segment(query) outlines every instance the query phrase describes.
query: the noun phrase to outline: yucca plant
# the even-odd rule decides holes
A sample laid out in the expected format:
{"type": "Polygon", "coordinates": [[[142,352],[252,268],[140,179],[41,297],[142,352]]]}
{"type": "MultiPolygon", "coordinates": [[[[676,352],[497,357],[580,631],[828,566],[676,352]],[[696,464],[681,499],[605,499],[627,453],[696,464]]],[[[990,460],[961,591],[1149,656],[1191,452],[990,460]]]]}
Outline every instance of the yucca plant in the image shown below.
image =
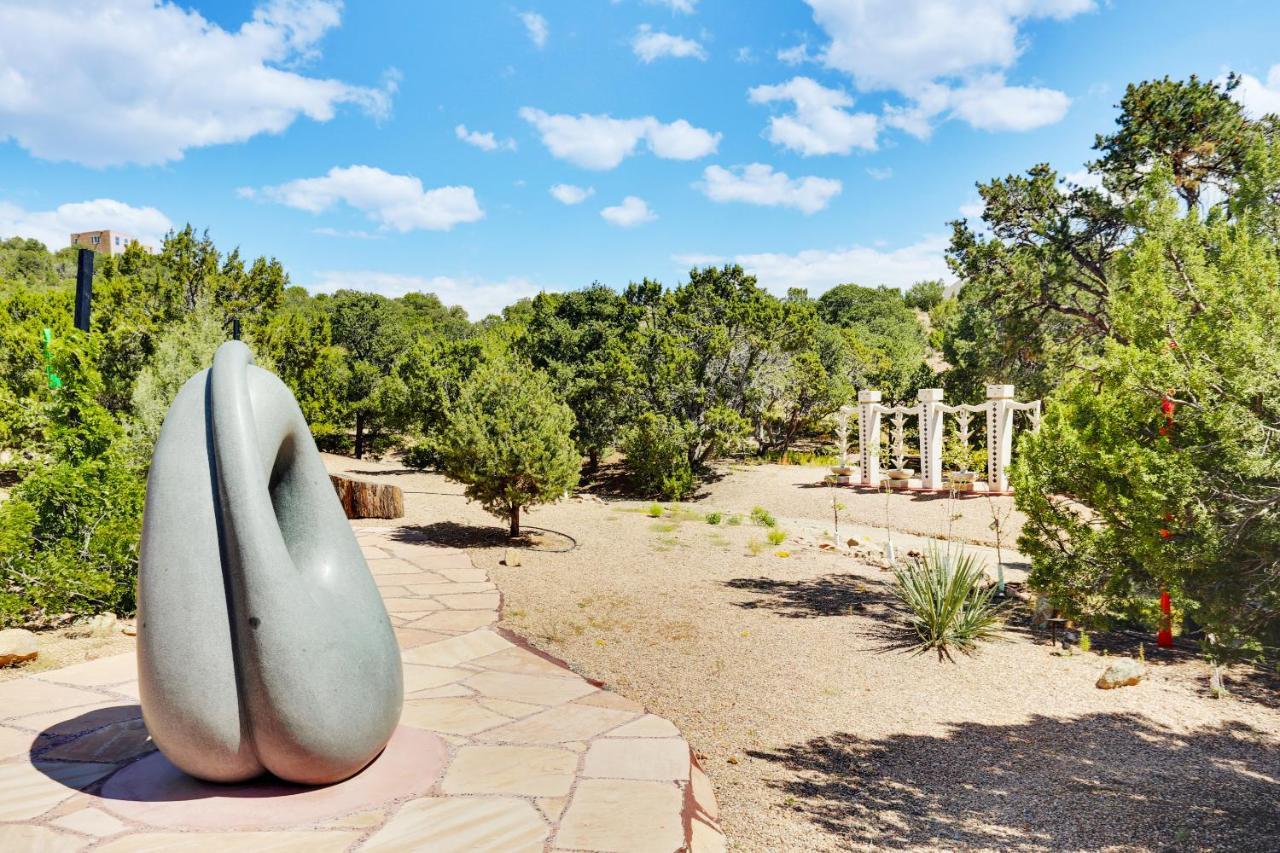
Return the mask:
{"type": "Polygon", "coordinates": [[[981,560],[962,551],[954,555],[931,546],[927,554],[903,568],[895,569],[895,595],[910,611],[910,625],[921,640],[911,647],[917,655],[933,648],[941,658],[951,659],[951,649],[971,654],[979,641],[991,638],[999,629],[1003,607],[994,599],[995,587],[987,584],[981,560]]]}

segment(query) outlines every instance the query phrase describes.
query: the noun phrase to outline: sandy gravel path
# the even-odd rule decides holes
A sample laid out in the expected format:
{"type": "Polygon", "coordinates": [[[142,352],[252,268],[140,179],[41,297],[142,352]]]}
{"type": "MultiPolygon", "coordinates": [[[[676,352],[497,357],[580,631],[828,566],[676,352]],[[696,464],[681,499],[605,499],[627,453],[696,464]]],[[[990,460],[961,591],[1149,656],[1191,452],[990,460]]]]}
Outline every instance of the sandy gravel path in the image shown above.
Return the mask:
{"type": "MultiPolygon", "coordinates": [[[[765,465],[731,472],[688,512],[649,519],[644,501],[566,502],[531,512],[528,522],[572,535],[580,546],[567,554],[522,550],[520,568],[501,565],[505,543],[495,520],[462,499],[460,487],[432,474],[396,473],[391,467],[329,458],[331,467],[396,482],[406,489],[407,522],[446,542],[466,546],[505,594],[504,624],[677,725],[701,756],[715,786],[724,827],[735,850],[942,849],[1060,850],[1274,849],[1280,828],[1280,717],[1274,689],[1237,681],[1235,697],[1214,701],[1204,693],[1204,666],[1186,653],[1149,653],[1153,675],[1137,687],[1104,692],[1092,686],[1107,662],[1095,653],[1061,657],[1020,631],[954,664],[903,652],[886,573],[870,561],[788,542],[752,556],[750,542],[763,539],[762,527],[709,525],[699,517],[707,507],[744,514],[757,504],[774,511],[785,530],[821,530],[830,506],[817,469],[765,465]]],[[[896,496],[895,526],[923,533],[945,528],[948,512],[941,503],[896,496]]],[[[884,511],[875,494],[846,501],[851,529],[872,542],[877,534],[865,525],[884,511]]],[[[989,517],[968,514],[951,524],[966,538],[981,539],[989,517]]],[[[899,548],[920,542],[898,533],[899,548]]]]}

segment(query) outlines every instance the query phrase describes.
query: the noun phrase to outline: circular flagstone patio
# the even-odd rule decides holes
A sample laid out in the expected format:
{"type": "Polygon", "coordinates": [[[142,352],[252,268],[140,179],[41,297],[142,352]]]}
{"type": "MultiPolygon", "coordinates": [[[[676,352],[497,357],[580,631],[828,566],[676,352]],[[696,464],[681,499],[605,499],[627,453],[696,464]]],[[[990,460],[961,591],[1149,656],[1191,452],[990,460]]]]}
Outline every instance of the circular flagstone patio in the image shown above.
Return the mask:
{"type": "Polygon", "coordinates": [[[385,752],[355,778],[329,787],[308,789],[276,783],[234,786],[207,785],[180,775],[152,746],[140,717],[134,655],[120,655],[0,683],[0,850],[80,851],[373,851],[723,851],[712,788],[675,727],[495,628],[501,595],[465,553],[389,529],[356,529],[402,646],[406,698],[400,726],[385,752]]]}

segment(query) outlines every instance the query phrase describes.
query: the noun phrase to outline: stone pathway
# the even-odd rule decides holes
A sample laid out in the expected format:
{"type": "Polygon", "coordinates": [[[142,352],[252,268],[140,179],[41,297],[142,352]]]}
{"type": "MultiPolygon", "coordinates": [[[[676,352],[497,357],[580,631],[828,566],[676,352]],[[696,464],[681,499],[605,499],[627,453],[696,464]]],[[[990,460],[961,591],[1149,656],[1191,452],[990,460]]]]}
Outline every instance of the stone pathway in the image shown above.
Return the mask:
{"type": "Polygon", "coordinates": [[[354,779],[322,789],[250,786],[211,786],[179,776],[151,745],[140,715],[134,655],[120,655],[0,683],[0,850],[81,851],[383,851],[724,851],[711,784],[692,760],[688,744],[671,723],[587,680],[495,628],[501,595],[466,554],[383,528],[356,530],[401,642],[406,698],[400,726],[384,754],[354,779]]]}

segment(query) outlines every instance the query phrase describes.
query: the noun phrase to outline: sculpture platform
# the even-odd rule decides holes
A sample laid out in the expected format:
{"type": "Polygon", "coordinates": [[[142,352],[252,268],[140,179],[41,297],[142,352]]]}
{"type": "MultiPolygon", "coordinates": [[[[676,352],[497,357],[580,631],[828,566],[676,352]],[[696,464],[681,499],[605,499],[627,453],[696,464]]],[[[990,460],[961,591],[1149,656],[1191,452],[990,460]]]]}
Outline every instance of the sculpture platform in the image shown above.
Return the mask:
{"type": "Polygon", "coordinates": [[[400,850],[469,851],[716,851],[725,849],[711,787],[674,724],[589,681],[495,627],[502,596],[465,553],[387,528],[356,528],[357,536],[380,590],[402,649],[405,701],[400,724],[385,751],[360,774],[337,784],[309,789],[266,779],[232,786],[202,783],[181,775],[152,746],[140,715],[135,657],[132,652],[0,683],[0,850],[95,851],[375,851],[400,850]]]}

